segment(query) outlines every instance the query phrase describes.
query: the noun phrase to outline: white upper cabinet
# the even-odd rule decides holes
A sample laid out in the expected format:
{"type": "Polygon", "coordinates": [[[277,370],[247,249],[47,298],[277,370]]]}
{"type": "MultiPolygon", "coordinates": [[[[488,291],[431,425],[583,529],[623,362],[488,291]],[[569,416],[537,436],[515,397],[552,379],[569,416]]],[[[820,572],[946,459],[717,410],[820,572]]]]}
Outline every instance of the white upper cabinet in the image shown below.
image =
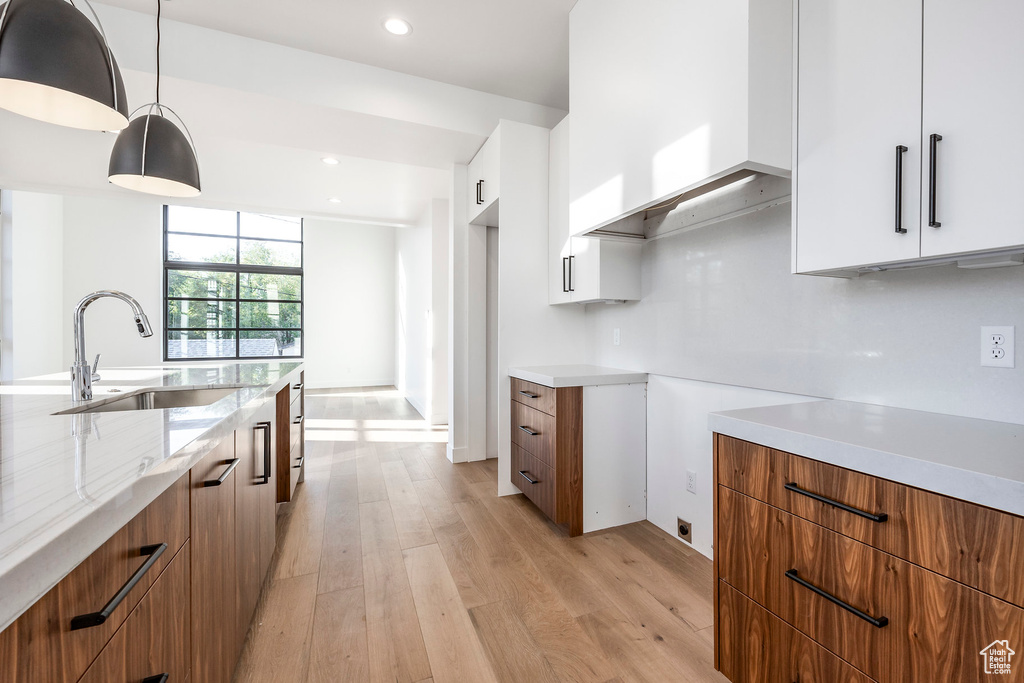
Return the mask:
{"type": "Polygon", "coordinates": [[[796,271],[805,272],[839,269],[853,265],[917,258],[920,242],[921,118],[921,0],[806,0],[799,3],[799,43],[795,199],[796,271]],[[902,212],[896,208],[897,163],[902,168],[902,212]]]}
{"type": "Polygon", "coordinates": [[[1005,204],[1024,186],[1024,129],[1017,120],[1024,101],[1024,43],[1017,35],[1024,26],[1024,3],[1007,0],[797,0],[797,128],[794,182],[794,272],[832,274],[920,263],[922,259],[982,263],[977,257],[1024,246],[1024,219],[1005,204]]]}
{"type": "MultiPolygon", "coordinates": [[[[1024,245],[1024,214],[1015,206],[1024,185],[1024,31],[1024,3],[1019,0],[926,0],[924,4],[924,35],[923,144],[928,144],[933,133],[942,137],[936,141],[934,221],[942,226],[930,227],[932,196],[927,191],[923,198],[922,257],[930,257],[1024,245]]],[[[926,188],[930,187],[930,156],[925,161],[926,188]]]]}
{"type": "Polygon", "coordinates": [[[498,226],[498,202],[500,194],[500,125],[484,144],[469,165],[467,179],[468,183],[467,202],[467,215],[471,224],[493,226],[498,226]]]}
{"type": "Polygon", "coordinates": [[[587,303],[592,302],[637,300],[641,298],[641,260],[642,244],[618,242],[571,236],[569,230],[569,160],[570,116],[566,118],[550,132],[549,159],[549,304],[587,303]]]}
{"type": "Polygon", "coordinates": [[[745,169],[788,176],[792,158],[792,13],[790,0],[579,0],[570,14],[570,108],[573,128],[570,143],[570,234],[582,235],[714,180],[745,169]]]}

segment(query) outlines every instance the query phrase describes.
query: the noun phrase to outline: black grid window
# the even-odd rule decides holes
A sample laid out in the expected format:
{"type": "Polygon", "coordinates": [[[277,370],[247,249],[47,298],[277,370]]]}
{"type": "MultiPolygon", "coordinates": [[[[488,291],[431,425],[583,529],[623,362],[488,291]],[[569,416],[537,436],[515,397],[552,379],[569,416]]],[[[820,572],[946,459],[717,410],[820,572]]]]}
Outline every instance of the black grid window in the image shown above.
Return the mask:
{"type": "Polygon", "coordinates": [[[293,358],[303,356],[303,223],[297,218],[186,207],[164,206],[164,297],[165,323],[164,360],[251,359],[293,358]]]}

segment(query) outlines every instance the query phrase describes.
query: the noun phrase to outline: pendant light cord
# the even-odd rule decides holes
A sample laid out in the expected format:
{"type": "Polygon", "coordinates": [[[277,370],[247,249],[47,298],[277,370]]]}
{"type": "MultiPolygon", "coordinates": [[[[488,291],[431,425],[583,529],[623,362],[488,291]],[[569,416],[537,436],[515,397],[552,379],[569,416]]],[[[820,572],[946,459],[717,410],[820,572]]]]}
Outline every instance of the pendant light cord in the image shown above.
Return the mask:
{"type": "Polygon", "coordinates": [[[157,50],[156,73],[156,101],[159,105],[160,99],[160,89],[161,67],[160,53],[161,51],[161,0],[157,0],[157,37],[156,46],[157,50]]]}

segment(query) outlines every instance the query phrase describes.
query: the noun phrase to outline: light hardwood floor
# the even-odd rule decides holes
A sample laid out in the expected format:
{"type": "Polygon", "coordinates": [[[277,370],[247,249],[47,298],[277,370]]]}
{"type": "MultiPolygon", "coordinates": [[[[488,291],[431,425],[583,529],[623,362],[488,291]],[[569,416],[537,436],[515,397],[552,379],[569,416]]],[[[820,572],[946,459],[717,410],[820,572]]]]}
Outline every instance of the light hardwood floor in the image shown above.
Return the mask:
{"type": "Polygon", "coordinates": [[[582,681],[725,682],[713,668],[712,563],[645,521],[572,539],[550,522],[521,495],[497,498],[497,461],[452,465],[445,457],[446,432],[426,427],[411,406],[392,389],[311,390],[307,396],[307,473],[294,501],[279,511],[277,554],[234,679],[239,682],[333,682],[442,683],[582,681]]]}

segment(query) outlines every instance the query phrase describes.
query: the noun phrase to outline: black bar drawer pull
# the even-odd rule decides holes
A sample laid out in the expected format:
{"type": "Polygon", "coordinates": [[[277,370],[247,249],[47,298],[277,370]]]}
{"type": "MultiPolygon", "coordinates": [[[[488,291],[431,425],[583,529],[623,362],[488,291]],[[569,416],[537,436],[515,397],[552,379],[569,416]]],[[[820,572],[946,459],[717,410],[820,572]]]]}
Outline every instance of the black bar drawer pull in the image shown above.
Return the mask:
{"type": "Polygon", "coordinates": [[[476,185],[476,204],[480,205],[484,203],[482,191],[484,180],[479,180],[476,185]]]}
{"type": "Polygon", "coordinates": [[[876,514],[867,512],[847,505],[801,488],[795,483],[786,483],[784,488],[792,492],[803,495],[823,503],[878,523],[887,521],[888,517],[887,513],[880,513],[876,514]]]}
{"type": "Polygon", "coordinates": [[[564,294],[569,292],[567,281],[567,269],[569,258],[564,256],[562,259],[563,290],[564,294]]]}
{"type": "Polygon", "coordinates": [[[156,563],[167,548],[166,543],[143,546],[140,550],[140,556],[148,558],[102,609],[101,611],[72,617],[70,630],[78,630],[102,625],[110,616],[142,578],[156,563]]]}
{"type": "Polygon", "coordinates": [[[235,458],[229,461],[226,461],[228,465],[218,478],[204,481],[203,486],[208,487],[220,486],[237,466],[239,463],[240,459],[235,458]]]}
{"type": "Polygon", "coordinates": [[[521,390],[517,393],[531,399],[536,399],[540,397],[539,395],[523,390],[521,390]]]}
{"type": "Polygon", "coordinates": [[[908,151],[908,147],[901,145],[896,145],[896,167],[895,212],[895,232],[901,234],[907,233],[907,231],[903,226],[902,218],[903,200],[903,155],[908,151]]]}
{"type": "Polygon", "coordinates": [[[532,479],[527,473],[527,471],[519,471],[519,474],[524,478],[531,484],[535,484],[539,483],[539,480],[532,479]]]}
{"type": "Polygon", "coordinates": [[[257,486],[269,483],[271,475],[271,439],[272,423],[267,421],[257,423],[254,427],[254,430],[263,430],[263,436],[264,450],[263,455],[264,463],[264,469],[261,482],[257,482],[257,486]]]}
{"type": "Polygon", "coordinates": [[[295,419],[292,424],[297,425],[301,425],[304,419],[304,415],[301,415],[296,418],[295,419]]]}
{"type": "Polygon", "coordinates": [[[150,676],[144,679],[143,679],[142,683],[167,683],[169,677],[169,673],[164,673],[158,675],[150,676]]]}
{"type": "Polygon", "coordinates": [[[792,580],[811,591],[817,595],[848,611],[878,628],[886,626],[889,622],[888,618],[883,616],[878,618],[873,617],[804,580],[799,578],[797,569],[792,569],[785,572],[786,577],[792,580]]]}
{"type": "Polygon", "coordinates": [[[573,264],[575,256],[570,254],[569,259],[569,283],[568,292],[575,292],[574,284],[573,279],[573,264]]]}
{"type": "Polygon", "coordinates": [[[305,384],[301,383],[296,383],[298,384],[293,385],[292,389],[295,390],[301,390],[305,384]]]}
{"type": "Polygon", "coordinates": [[[296,464],[292,467],[296,469],[301,469],[302,466],[304,461],[304,455],[303,455],[298,459],[297,464],[296,464]]]}
{"type": "Polygon", "coordinates": [[[519,426],[519,429],[523,431],[532,436],[536,436],[540,434],[540,433],[533,430],[526,426],[519,426]]]}
{"type": "Polygon", "coordinates": [[[932,133],[930,137],[929,187],[929,226],[935,228],[941,227],[941,222],[936,220],[937,184],[937,143],[943,139],[941,135],[932,133]]]}

